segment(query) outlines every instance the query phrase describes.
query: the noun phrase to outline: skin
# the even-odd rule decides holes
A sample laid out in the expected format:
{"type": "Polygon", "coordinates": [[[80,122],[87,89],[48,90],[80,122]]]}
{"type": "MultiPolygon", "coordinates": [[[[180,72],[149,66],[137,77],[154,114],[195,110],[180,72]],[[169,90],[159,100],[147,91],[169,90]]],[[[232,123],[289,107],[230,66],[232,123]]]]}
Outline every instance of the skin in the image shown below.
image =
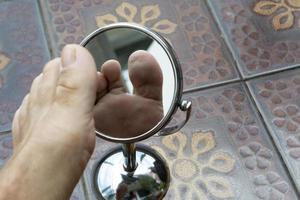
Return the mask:
{"type": "MultiPolygon", "coordinates": [[[[137,51],[129,57],[128,66],[129,76],[134,88],[133,95],[126,93],[121,80],[121,68],[119,63],[114,60],[110,60],[104,63],[101,69],[103,77],[109,77],[106,79],[109,86],[107,87],[105,95],[98,95],[99,100],[95,107],[95,119],[96,129],[112,137],[122,138],[135,137],[148,131],[156,125],[163,117],[162,92],[162,87],[163,79],[161,70],[158,63],[156,61],[152,56],[144,51],[137,51]],[[112,123],[116,125],[111,126],[112,123]]],[[[104,85],[102,82],[100,85],[104,85]]],[[[99,80],[104,80],[104,78],[99,80]]]]}
{"type": "MultiPolygon", "coordinates": [[[[30,92],[24,99],[14,118],[12,131],[14,151],[12,157],[0,171],[0,200],[22,200],[26,199],[35,200],[62,200],[69,199],[72,192],[83,172],[95,146],[95,121],[97,127],[120,134],[119,129],[115,131],[113,127],[121,121],[112,121],[116,115],[121,115],[117,112],[107,116],[112,103],[114,109],[123,109],[122,101],[131,100],[141,103],[147,102],[149,106],[157,109],[161,107],[161,90],[156,93],[156,89],[161,87],[160,80],[152,82],[152,78],[143,82],[146,75],[139,71],[135,66],[144,66],[146,71],[157,70],[157,63],[153,57],[145,52],[138,52],[131,57],[131,79],[135,87],[135,98],[126,96],[121,90],[122,87],[119,82],[119,67],[117,61],[109,61],[102,66],[101,72],[96,73],[96,67],[93,58],[87,50],[77,45],[68,45],[63,49],[61,58],[57,58],[46,64],[41,74],[33,81],[30,92]],[[147,61],[143,63],[140,58],[147,61]]],[[[123,114],[128,113],[125,108],[123,114]]],[[[156,71],[158,76],[160,71],[156,71]]],[[[154,123],[150,120],[150,124],[154,123]]]]}

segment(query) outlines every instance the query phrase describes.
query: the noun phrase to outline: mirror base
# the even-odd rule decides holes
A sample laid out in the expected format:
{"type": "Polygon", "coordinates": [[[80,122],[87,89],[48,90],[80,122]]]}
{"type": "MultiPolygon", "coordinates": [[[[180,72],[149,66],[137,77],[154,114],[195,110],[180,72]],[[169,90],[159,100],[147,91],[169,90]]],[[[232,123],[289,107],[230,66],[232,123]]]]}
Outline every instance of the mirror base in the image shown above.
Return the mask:
{"type": "Polygon", "coordinates": [[[165,161],[152,149],[143,145],[136,145],[136,157],[137,167],[134,172],[126,172],[123,166],[124,162],[124,158],[121,146],[111,151],[101,159],[94,172],[94,188],[101,199],[110,200],[117,199],[115,200],[122,199],[128,200],[135,199],[162,199],[165,195],[168,189],[170,181],[170,176],[169,169],[165,161]]]}

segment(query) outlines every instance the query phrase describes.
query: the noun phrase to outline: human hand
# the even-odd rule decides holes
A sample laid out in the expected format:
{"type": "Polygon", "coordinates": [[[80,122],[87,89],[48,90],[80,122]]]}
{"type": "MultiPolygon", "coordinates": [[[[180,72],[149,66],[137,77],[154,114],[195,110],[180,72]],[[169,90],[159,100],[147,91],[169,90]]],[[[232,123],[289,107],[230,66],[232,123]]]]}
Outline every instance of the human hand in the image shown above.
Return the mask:
{"type": "Polygon", "coordinates": [[[0,199],[11,200],[27,199],[34,200],[39,200],[68,199],[83,172],[88,161],[93,151],[95,143],[94,123],[93,116],[94,104],[96,99],[97,83],[97,76],[96,67],[93,59],[87,50],[78,45],[68,45],[63,49],[61,58],[57,58],[49,62],[45,67],[43,71],[33,82],[29,93],[24,99],[14,118],[12,128],[14,152],[12,157],[0,172],[0,199]]]}

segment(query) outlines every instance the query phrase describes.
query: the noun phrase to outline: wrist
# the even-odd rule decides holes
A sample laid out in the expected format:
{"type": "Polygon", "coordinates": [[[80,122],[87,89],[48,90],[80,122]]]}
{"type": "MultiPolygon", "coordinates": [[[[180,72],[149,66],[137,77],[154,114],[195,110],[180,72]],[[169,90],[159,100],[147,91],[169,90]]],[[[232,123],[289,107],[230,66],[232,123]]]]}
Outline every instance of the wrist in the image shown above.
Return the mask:
{"type": "Polygon", "coordinates": [[[21,150],[15,153],[11,159],[7,162],[5,166],[0,172],[0,200],[18,200],[29,199],[33,200],[44,199],[46,200],[51,199],[68,199],[78,180],[70,179],[70,177],[74,177],[70,169],[65,163],[62,153],[59,156],[57,151],[53,150],[50,153],[48,147],[40,148],[42,145],[36,146],[27,143],[21,150]]]}
{"type": "Polygon", "coordinates": [[[5,165],[0,171],[0,200],[11,200],[22,199],[18,196],[18,192],[24,182],[22,175],[24,170],[25,170],[26,166],[19,167],[15,167],[15,157],[13,156],[5,165]]]}

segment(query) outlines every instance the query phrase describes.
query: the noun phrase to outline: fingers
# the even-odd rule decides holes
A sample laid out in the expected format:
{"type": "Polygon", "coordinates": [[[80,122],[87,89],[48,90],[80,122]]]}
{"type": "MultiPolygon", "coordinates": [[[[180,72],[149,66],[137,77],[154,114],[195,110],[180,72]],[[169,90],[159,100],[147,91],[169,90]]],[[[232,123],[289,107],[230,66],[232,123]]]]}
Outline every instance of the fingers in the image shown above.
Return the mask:
{"type": "Polygon", "coordinates": [[[97,101],[101,98],[107,93],[108,89],[107,86],[108,88],[108,84],[106,79],[103,73],[99,72],[97,72],[97,98],[96,102],[97,101]]]}
{"type": "Polygon", "coordinates": [[[107,60],[101,67],[101,72],[104,76],[107,81],[107,89],[111,92],[116,94],[120,93],[124,93],[124,87],[121,76],[121,67],[119,62],[115,60],[107,60]]]}
{"type": "Polygon", "coordinates": [[[145,51],[140,50],[135,52],[130,56],[128,61],[129,75],[131,81],[133,85],[135,94],[143,97],[161,101],[162,99],[162,91],[163,77],[162,72],[158,63],[153,56],[149,53],[145,51]]]}
{"type": "Polygon", "coordinates": [[[59,104],[79,106],[82,107],[82,102],[85,101],[85,109],[91,110],[95,102],[97,89],[97,75],[95,63],[90,53],[84,48],[78,45],[67,45],[62,52],[62,68],[58,82],[56,92],[56,100],[59,104]]]}

